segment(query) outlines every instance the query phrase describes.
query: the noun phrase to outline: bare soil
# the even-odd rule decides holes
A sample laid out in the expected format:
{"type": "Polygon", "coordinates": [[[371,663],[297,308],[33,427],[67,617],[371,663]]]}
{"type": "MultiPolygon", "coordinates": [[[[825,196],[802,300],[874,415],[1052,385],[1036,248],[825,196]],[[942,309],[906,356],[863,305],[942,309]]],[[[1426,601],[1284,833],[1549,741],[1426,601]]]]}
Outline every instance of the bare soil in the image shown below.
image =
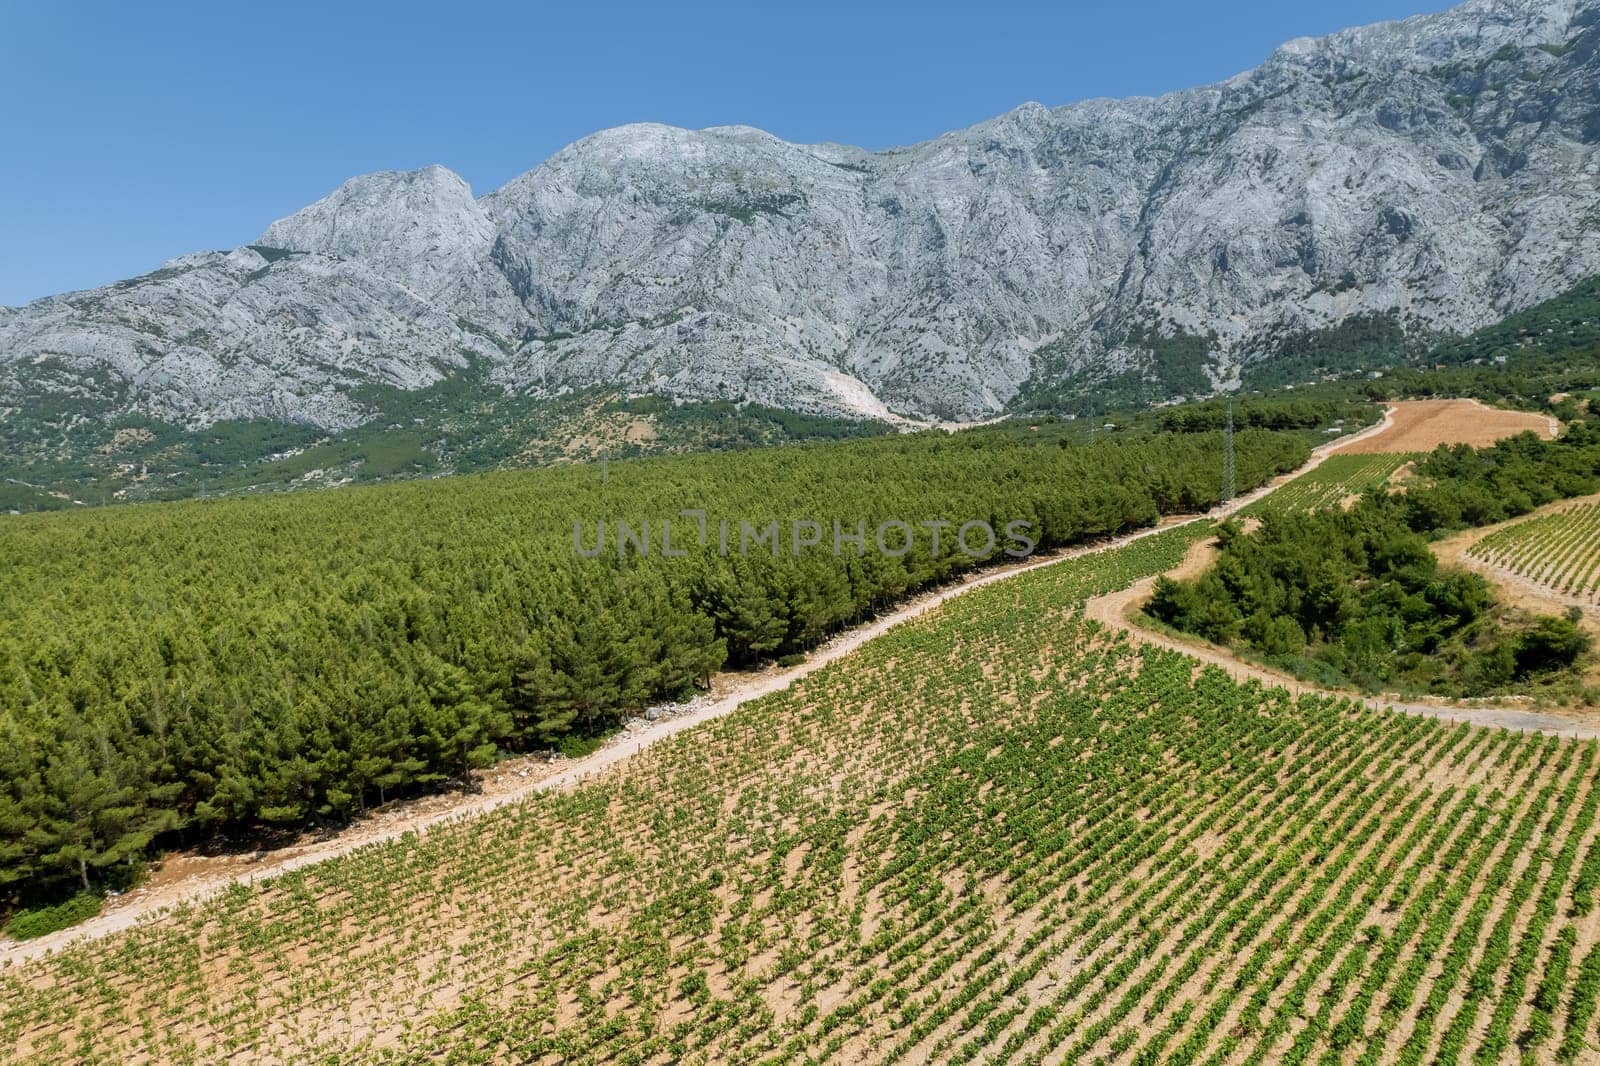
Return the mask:
{"type": "Polygon", "coordinates": [[[1549,440],[1559,432],[1558,420],[1544,415],[1491,408],[1475,400],[1420,400],[1391,403],[1392,428],[1387,432],[1334,445],[1335,450],[1348,454],[1427,452],[1442,444],[1468,444],[1478,448],[1531,429],[1549,440]]]}

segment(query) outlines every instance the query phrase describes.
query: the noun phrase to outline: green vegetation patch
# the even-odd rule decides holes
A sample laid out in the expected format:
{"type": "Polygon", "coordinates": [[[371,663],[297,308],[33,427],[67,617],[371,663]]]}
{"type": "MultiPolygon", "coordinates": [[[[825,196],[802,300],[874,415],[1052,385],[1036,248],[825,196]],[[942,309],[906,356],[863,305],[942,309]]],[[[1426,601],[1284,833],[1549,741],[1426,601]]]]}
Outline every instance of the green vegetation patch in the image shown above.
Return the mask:
{"type": "Polygon", "coordinates": [[[1600,601],[1600,504],[1586,504],[1509,525],[1485,537],[1472,546],[1470,554],[1525,577],[1552,590],[1566,595],[1585,598],[1591,603],[1600,601]]]}
{"type": "Polygon", "coordinates": [[[1578,682],[1572,668],[1590,649],[1590,640],[1571,616],[1523,616],[1497,607],[1485,578],[1466,571],[1441,571],[1426,538],[1465,526],[1494,523],[1559,498],[1600,490],[1600,434],[1580,423],[1553,443],[1525,434],[1485,450],[1442,447],[1419,464],[1414,481],[1402,495],[1375,486],[1349,510],[1331,506],[1311,513],[1287,508],[1266,510],[1260,530],[1246,535],[1236,524],[1223,527],[1219,561],[1194,581],[1159,580],[1148,613],[1170,626],[1239,649],[1322,682],[1349,683],[1370,691],[1391,689],[1470,697],[1546,688],[1557,674],[1570,686],[1578,682]]]}
{"type": "Polygon", "coordinates": [[[1257,515],[1273,511],[1310,511],[1340,506],[1373,490],[1385,491],[1390,487],[1396,474],[1409,463],[1425,460],[1426,455],[1401,453],[1335,454],[1327,457],[1315,469],[1300,476],[1245,509],[1242,515],[1257,515]]]}
{"type": "Polygon", "coordinates": [[[1326,375],[1338,376],[1402,364],[1425,348],[1425,339],[1406,329],[1398,317],[1385,314],[1357,314],[1327,328],[1290,334],[1275,343],[1268,358],[1249,364],[1242,369],[1241,380],[1246,389],[1268,389],[1314,381],[1326,375]]]}
{"type": "Polygon", "coordinates": [[[18,940],[34,939],[75,925],[99,914],[103,906],[103,899],[98,893],[82,892],[61,903],[23,909],[13,913],[0,931],[6,936],[18,940]]]}
{"type": "Polygon", "coordinates": [[[1136,361],[1129,368],[1110,374],[1093,367],[1067,372],[1062,345],[1047,346],[1035,354],[1035,370],[1011,405],[1014,410],[1067,413],[1081,415],[1118,409],[1134,409],[1182,395],[1197,396],[1211,391],[1211,381],[1206,372],[1215,340],[1181,331],[1165,334],[1156,326],[1140,326],[1127,333],[1123,344],[1137,353],[1136,361]]]}

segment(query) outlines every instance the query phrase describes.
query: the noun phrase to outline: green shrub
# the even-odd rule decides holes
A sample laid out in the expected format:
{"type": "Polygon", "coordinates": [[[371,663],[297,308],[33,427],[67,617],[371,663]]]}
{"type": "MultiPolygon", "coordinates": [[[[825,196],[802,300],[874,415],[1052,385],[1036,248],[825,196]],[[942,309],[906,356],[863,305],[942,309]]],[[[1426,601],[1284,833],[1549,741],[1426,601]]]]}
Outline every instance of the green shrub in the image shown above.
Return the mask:
{"type": "Polygon", "coordinates": [[[1215,643],[1233,645],[1278,666],[1320,660],[1331,672],[1368,691],[1391,689],[1468,697],[1514,691],[1537,675],[1541,684],[1578,681],[1554,676],[1572,668],[1593,645],[1573,616],[1524,618],[1498,611],[1488,582],[1478,574],[1440,569],[1426,539],[1456,528],[1497,522],[1563,496],[1593,492],[1600,484],[1600,433],[1576,424],[1552,442],[1525,433],[1488,448],[1440,447],[1417,465],[1417,480],[1404,495],[1371,490],[1351,507],[1304,512],[1268,511],[1260,527],[1247,535],[1232,522],[1218,527],[1219,560],[1208,570],[1190,581],[1156,580],[1146,612],[1171,627],[1215,643]]]}
{"type": "Polygon", "coordinates": [[[569,734],[561,738],[556,749],[565,757],[575,759],[584,757],[596,751],[603,745],[605,737],[600,735],[590,736],[583,736],[576,734],[569,734]]]}
{"type": "Polygon", "coordinates": [[[100,895],[92,893],[81,893],[59,904],[18,910],[3,927],[5,935],[18,941],[35,938],[70,927],[97,915],[102,908],[103,900],[100,895]]]}
{"type": "Polygon", "coordinates": [[[1559,669],[1569,667],[1592,646],[1591,638],[1571,618],[1546,616],[1538,619],[1530,630],[1520,635],[1515,654],[1517,669],[1520,674],[1559,669]]]}

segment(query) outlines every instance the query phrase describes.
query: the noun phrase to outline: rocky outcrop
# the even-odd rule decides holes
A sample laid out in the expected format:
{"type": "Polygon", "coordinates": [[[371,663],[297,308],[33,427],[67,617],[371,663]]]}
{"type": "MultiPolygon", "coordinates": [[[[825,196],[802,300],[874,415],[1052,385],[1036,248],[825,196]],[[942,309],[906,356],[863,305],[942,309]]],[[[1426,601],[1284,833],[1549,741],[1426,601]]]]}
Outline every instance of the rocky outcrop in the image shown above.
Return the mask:
{"type": "Polygon", "coordinates": [[[1600,269],[1600,18],[1595,0],[1476,0],[1448,12],[1286,43],[1259,68],[1215,85],[1153,99],[1097,100],[1052,109],[1034,104],[920,145],[874,153],[839,145],[794,145],[749,127],[626,126],[589,136],[481,200],[445,168],[367,175],[271,227],[249,248],[183,257],[142,278],[0,312],[0,398],[47,380],[99,396],[110,409],[138,409],[193,423],[252,413],[340,426],[367,416],[372,385],[414,389],[472,360],[488,363],[494,382],[523,392],[602,383],[693,397],[729,396],[814,411],[975,418],[1005,410],[1029,381],[1145,365],[1154,336],[1206,337],[1207,374],[1222,384],[1246,361],[1271,359],[1286,338],[1361,314],[1393,315],[1414,331],[1465,331],[1550,296],[1600,269]]]}

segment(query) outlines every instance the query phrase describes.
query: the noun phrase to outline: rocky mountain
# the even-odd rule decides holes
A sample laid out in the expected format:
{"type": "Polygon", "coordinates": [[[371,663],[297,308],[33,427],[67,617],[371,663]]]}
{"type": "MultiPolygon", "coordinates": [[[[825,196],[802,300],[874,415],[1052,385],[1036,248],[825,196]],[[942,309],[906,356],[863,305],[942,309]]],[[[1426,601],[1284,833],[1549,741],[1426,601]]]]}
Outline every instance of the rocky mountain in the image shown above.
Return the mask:
{"type": "Polygon", "coordinates": [[[183,256],[144,277],[0,311],[0,412],[41,395],[76,397],[88,411],[139,411],[191,425],[252,414],[342,428],[373,416],[372,387],[415,389],[474,364],[495,384],[526,394],[599,383],[688,397],[735,397],[814,412],[979,418],[1027,403],[1041,387],[1123,373],[1175,392],[1224,385],[1243,367],[1357,316],[1383,315],[1411,333],[1463,332],[1555,294],[1600,268],[1600,0],[1475,0],[1447,12],[1286,43],[1257,68],[1215,85],[1152,98],[1022,108],[923,144],[874,152],[835,144],[793,145],[753,128],[632,125],[591,135],[481,199],[445,168],[359,176],[239,249],[183,256]]]}

